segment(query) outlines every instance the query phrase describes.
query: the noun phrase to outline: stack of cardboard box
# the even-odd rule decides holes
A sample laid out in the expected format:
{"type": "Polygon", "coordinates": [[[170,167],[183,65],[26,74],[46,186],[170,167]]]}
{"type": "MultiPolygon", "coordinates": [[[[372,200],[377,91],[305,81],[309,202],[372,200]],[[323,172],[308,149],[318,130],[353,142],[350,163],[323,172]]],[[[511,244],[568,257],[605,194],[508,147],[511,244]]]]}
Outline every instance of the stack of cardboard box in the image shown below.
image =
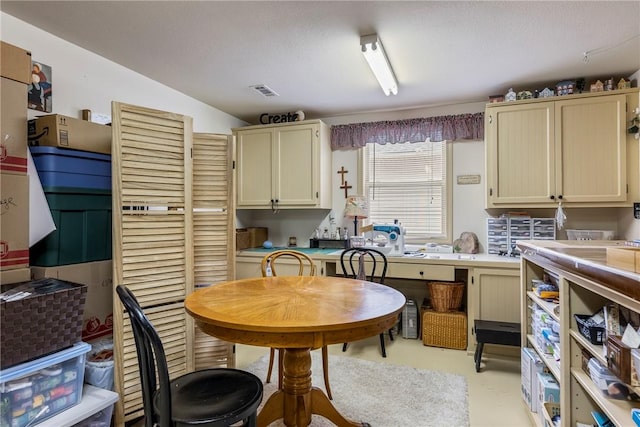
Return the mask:
{"type": "Polygon", "coordinates": [[[83,341],[91,342],[97,339],[110,338],[112,334],[113,301],[111,227],[111,127],[57,114],[36,117],[28,122],[28,142],[41,183],[57,229],[30,248],[31,274],[32,279],[52,278],[88,285],[82,333],[83,341]]]}
{"type": "Polygon", "coordinates": [[[42,126],[47,125],[53,127],[48,138],[34,139],[34,145],[41,145],[70,148],[110,154],[111,134],[110,127],[54,114],[29,122],[27,111],[27,100],[28,86],[31,82],[32,61],[31,52],[1,41],[0,82],[1,101],[0,112],[0,182],[1,186],[0,247],[0,284],[4,285],[48,277],[88,285],[82,339],[88,341],[112,335],[112,266],[110,253],[96,262],[80,262],[70,265],[30,265],[29,232],[29,178],[27,174],[28,154],[28,124],[42,126]]]}
{"type": "Polygon", "coordinates": [[[0,246],[0,283],[7,284],[29,280],[29,183],[27,173],[27,87],[31,79],[31,52],[1,41],[0,82],[1,101],[0,112],[0,175],[1,187],[0,246]]]}

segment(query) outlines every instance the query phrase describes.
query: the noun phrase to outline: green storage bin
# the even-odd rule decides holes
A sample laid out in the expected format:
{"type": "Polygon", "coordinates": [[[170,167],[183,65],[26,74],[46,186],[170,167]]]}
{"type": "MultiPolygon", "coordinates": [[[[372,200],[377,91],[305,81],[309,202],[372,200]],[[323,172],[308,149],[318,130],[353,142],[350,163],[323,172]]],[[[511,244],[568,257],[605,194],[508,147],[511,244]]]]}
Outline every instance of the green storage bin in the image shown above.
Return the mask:
{"type": "Polygon", "coordinates": [[[112,259],[112,209],[111,192],[103,190],[77,189],[58,187],[44,187],[45,194],[57,229],[35,245],[30,250],[30,266],[56,266],[112,259]]]}

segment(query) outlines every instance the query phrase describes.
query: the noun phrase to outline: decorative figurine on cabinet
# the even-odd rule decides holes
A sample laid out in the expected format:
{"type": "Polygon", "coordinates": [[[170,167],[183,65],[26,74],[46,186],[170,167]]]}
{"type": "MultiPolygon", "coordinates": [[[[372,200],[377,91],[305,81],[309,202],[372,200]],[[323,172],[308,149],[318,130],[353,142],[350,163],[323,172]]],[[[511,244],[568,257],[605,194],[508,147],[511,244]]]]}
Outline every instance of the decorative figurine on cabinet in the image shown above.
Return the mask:
{"type": "Polygon", "coordinates": [[[613,77],[604,81],[604,91],[611,91],[615,89],[614,81],[613,77]]]}
{"type": "Polygon", "coordinates": [[[574,92],[575,85],[575,81],[571,80],[566,80],[560,82],[556,84],[556,92],[558,96],[565,95],[573,94],[574,92]]]}
{"type": "Polygon", "coordinates": [[[602,82],[599,80],[595,81],[597,82],[591,84],[590,89],[591,92],[600,92],[604,90],[604,86],[602,82]]]}
{"type": "Polygon", "coordinates": [[[631,81],[624,78],[621,78],[618,83],[617,86],[618,89],[627,89],[631,88],[631,81]]]}
{"type": "Polygon", "coordinates": [[[533,97],[532,93],[529,91],[521,91],[517,93],[517,100],[530,99],[534,98],[533,97]]]}
{"type": "Polygon", "coordinates": [[[505,101],[509,102],[510,101],[514,101],[517,99],[517,95],[516,94],[511,87],[505,96],[505,101]]]}
{"type": "Polygon", "coordinates": [[[552,97],[555,95],[553,90],[547,87],[545,87],[541,92],[540,90],[538,97],[541,98],[552,97]]]}

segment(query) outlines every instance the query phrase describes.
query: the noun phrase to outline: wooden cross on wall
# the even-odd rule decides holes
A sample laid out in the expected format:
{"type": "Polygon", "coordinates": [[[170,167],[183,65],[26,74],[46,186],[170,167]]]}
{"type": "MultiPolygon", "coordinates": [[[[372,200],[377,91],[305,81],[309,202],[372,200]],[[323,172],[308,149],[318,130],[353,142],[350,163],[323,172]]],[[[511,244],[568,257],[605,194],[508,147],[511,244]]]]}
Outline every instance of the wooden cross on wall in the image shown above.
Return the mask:
{"type": "Polygon", "coordinates": [[[348,190],[352,188],[345,179],[345,174],[349,171],[344,169],[344,166],[341,166],[341,170],[337,171],[338,174],[341,174],[341,186],[338,188],[344,189],[345,193],[345,198],[349,197],[348,196],[348,190]]]}
{"type": "Polygon", "coordinates": [[[345,193],[345,198],[349,197],[348,196],[348,190],[352,188],[352,186],[347,184],[349,183],[345,180],[343,185],[339,188],[344,189],[345,193]]]}

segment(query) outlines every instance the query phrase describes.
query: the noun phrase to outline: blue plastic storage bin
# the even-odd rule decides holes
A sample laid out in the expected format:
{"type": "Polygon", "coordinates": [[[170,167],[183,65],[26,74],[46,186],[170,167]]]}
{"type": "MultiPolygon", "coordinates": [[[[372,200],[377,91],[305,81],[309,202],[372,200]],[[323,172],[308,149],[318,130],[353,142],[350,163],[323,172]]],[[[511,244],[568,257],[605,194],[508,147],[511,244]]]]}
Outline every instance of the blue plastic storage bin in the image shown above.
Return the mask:
{"type": "Polygon", "coordinates": [[[86,355],[91,349],[90,344],[80,342],[69,348],[42,358],[8,368],[0,372],[0,400],[2,404],[0,408],[0,425],[15,427],[33,426],[79,403],[82,397],[82,393],[86,355]]]}
{"type": "Polygon", "coordinates": [[[52,187],[86,188],[100,190],[111,190],[111,156],[109,155],[77,150],[43,146],[29,147],[42,185],[46,189],[52,187]]]}

